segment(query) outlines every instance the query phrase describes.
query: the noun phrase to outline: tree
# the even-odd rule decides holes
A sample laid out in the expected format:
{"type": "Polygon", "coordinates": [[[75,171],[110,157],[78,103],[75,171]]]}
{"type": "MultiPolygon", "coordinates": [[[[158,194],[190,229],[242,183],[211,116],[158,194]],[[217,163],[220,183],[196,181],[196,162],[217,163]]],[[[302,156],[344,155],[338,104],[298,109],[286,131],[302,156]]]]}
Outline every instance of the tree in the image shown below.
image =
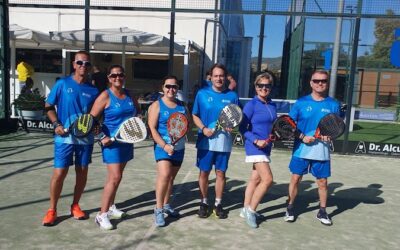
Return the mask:
{"type": "MultiPolygon", "coordinates": [[[[400,19],[390,18],[377,18],[375,24],[375,29],[374,33],[376,40],[373,47],[371,56],[371,60],[375,61],[379,61],[382,63],[382,67],[389,68],[393,67],[390,62],[390,49],[394,40],[394,32],[396,28],[400,28],[400,19]]],[[[394,14],[393,10],[389,9],[385,12],[389,16],[393,16],[394,14]]]]}

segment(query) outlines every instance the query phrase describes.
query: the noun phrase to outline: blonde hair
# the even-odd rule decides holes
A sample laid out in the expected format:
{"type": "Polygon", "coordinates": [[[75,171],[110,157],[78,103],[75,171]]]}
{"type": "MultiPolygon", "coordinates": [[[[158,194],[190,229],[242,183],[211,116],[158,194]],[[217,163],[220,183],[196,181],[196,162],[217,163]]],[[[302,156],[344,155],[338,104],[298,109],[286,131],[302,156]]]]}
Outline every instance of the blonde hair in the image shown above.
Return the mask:
{"type": "Polygon", "coordinates": [[[271,74],[267,72],[265,72],[257,76],[254,82],[254,86],[255,85],[262,79],[266,79],[269,80],[270,84],[273,84],[273,78],[271,74]]]}

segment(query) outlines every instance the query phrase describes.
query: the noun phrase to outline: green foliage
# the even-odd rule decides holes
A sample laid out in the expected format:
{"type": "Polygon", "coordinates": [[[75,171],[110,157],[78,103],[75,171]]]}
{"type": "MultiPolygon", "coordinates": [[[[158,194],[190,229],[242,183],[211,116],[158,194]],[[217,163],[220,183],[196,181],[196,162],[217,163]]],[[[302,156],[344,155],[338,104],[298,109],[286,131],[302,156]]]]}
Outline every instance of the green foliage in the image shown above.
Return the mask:
{"type": "Polygon", "coordinates": [[[25,93],[21,94],[15,99],[13,103],[18,110],[28,110],[33,111],[44,110],[45,104],[45,97],[41,95],[38,89],[37,88],[32,91],[32,93],[25,93]]]}
{"type": "MultiPolygon", "coordinates": [[[[375,61],[380,61],[382,67],[387,68],[393,68],[390,62],[390,49],[394,40],[394,32],[396,28],[400,28],[400,20],[391,18],[377,18],[375,24],[375,29],[374,34],[376,38],[376,41],[374,45],[372,50],[372,54],[365,59],[375,61]]],[[[394,14],[393,10],[390,9],[385,12],[389,16],[393,16],[394,14]]]]}

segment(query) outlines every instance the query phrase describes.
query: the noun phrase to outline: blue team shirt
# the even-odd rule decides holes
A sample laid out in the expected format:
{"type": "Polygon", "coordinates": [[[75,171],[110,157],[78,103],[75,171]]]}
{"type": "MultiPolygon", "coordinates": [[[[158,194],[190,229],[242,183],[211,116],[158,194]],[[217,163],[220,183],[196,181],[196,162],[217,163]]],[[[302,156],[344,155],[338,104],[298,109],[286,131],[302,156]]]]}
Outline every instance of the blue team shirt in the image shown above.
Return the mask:
{"type": "MultiPolygon", "coordinates": [[[[57,110],[57,115],[58,121],[62,124],[64,128],[68,128],[80,115],[89,113],[91,107],[98,94],[97,88],[90,83],[86,83],[80,84],[73,79],[72,76],[68,76],[57,81],[46,100],[48,104],[56,106],[57,110]]],[[[55,135],[55,142],[59,143],[76,144],[93,144],[93,137],[92,135],[85,138],[76,138],[69,134],[65,136],[55,135]]]]}
{"type": "MultiPolygon", "coordinates": [[[[304,134],[308,136],[313,136],[318,126],[318,124],[322,117],[330,113],[340,114],[340,108],[339,104],[335,99],[328,97],[321,101],[314,100],[311,95],[306,95],[295,102],[289,114],[297,123],[297,128],[304,134]]],[[[319,140],[315,140],[315,142],[311,144],[306,144],[296,139],[294,145],[293,152],[293,156],[306,159],[323,161],[330,160],[330,150],[329,143],[323,142],[319,140]]]]}
{"type": "Polygon", "coordinates": [[[266,102],[261,101],[256,95],[251,101],[247,102],[243,110],[243,120],[240,126],[240,131],[245,138],[245,150],[247,156],[256,155],[263,155],[270,156],[271,148],[273,143],[269,143],[266,147],[261,149],[254,145],[254,140],[264,140],[268,139],[272,129],[272,123],[277,119],[276,105],[269,100],[266,102]]]}
{"type": "Polygon", "coordinates": [[[126,95],[124,99],[120,99],[114,95],[110,89],[106,89],[110,99],[110,104],[104,111],[104,115],[103,130],[106,135],[113,137],[116,133],[121,124],[126,120],[130,118],[135,116],[137,112],[134,104],[130,96],[125,91],[126,95]]]}
{"type": "MultiPolygon", "coordinates": [[[[239,104],[238,95],[234,92],[228,89],[221,92],[217,92],[211,87],[209,88],[204,88],[198,91],[195,100],[193,107],[192,114],[193,114],[199,117],[205,126],[211,129],[214,129],[220,113],[222,109],[226,106],[230,104],[239,104]]],[[[198,134],[197,144],[196,145],[198,149],[220,152],[231,152],[232,146],[232,141],[231,134],[226,132],[222,130],[218,131],[216,134],[209,138],[203,135],[202,131],[199,129],[198,134]]]]}

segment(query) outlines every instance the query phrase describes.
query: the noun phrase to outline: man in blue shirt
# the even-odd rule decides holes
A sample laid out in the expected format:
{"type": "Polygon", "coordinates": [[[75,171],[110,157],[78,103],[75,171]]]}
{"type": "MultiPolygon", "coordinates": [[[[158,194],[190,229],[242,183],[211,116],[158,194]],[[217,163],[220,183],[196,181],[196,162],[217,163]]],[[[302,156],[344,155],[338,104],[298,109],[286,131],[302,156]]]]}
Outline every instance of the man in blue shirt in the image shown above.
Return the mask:
{"type": "Polygon", "coordinates": [[[335,113],[339,115],[339,105],[337,101],[327,95],[329,86],[328,81],[328,72],[317,69],[312,75],[310,83],[312,93],[297,100],[289,113],[290,116],[296,121],[298,129],[301,133],[294,143],[293,153],[289,168],[292,174],[289,186],[289,192],[288,205],[284,221],[291,222],[295,221],[293,205],[295,199],[298,192],[298,186],[304,174],[311,173],[316,179],[320,202],[320,209],[317,215],[317,219],[324,225],[331,225],[332,223],[326,211],[327,197],[327,178],[331,175],[330,168],[330,138],[326,137],[319,139],[314,138],[315,132],[322,117],[330,113],[335,113]]]}
{"type": "Polygon", "coordinates": [[[214,133],[215,126],[221,111],[225,106],[231,103],[238,104],[239,102],[237,94],[225,87],[225,79],[227,71],[223,65],[219,64],[215,64],[210,68],[212,86],[208,88],[203,88],[197,93],[193,107],[192,115],[195,125],[199,128],[197,144],[197,166],[200,170],[199,177],[199,185],[201,196],[201,204],[198,212],[199,218],[206,218],[209,214],[209,208],[207,199],[209,182],[208,181],[211,168],[215,165],[216,178],[215,189],[216,196],[214,211],[215,215],[221,219],[227,218],[227,214],[223,209],[221,204],[223,192],[225,184],[225,173],[228,167],[228,163],[232,146],[231,131],[218,131],[214,133]]]}
{"type": "Polygon", "coordinates": [[[71,214],[74,218],[79,220],[86,219],[87,215],[81,210],[78,204],[85,187],[87,179],[88,166],[91,161],[91,156],[93,148],[93,135],[82,139],[76,138],[63,130],[67,128],[81,115],[89,112],[94,101],[98,94],[98,89],[86,80],[91,66],[90,59],[90,55],[85,51],[80,51],[75,54],[73,63],[74,73],[70,76],[58,80],[52,89],[46,101],[46,107],[47,114],[54,127],[55,136],[54,141],[54,166],[53,173],[50,184],[50,206],[41,223],[45,226],[53,226],[57,218],[57,203],[61,193],[64,180],[68,172],[69,166],[75,164],[76,182],[71,210],[71,214]]]}

